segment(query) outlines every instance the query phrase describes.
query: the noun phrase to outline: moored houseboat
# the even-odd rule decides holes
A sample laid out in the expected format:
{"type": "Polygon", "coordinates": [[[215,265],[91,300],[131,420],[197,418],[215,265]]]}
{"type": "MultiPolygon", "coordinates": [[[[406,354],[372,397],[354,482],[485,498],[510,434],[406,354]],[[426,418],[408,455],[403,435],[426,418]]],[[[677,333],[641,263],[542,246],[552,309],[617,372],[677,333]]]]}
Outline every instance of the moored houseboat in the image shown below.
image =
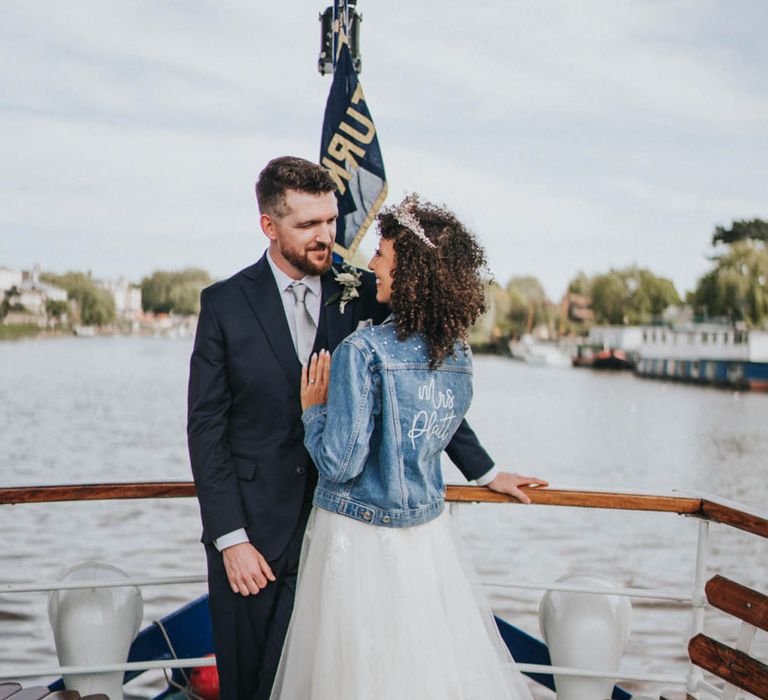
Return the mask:
{"type": "Polygon", "coordinates": [[[742,329],[729,325],[711,324],[691,324],[673,328],[649,326],[641,328],[642,339],[637,350],[639,357],[635,370],[640,376],[671,379],[745,389],[768,391],[768,332],[742,329]]]}
{"type": "Polygon", "coordinates": [[[578,346],[576,353],[572,358],[573,367],[586,367],[594,369],[631,370],[635,368],[638,356],[637,352],[641,342],[641,328],[636,326],[594,326],[590,330],[587,342],[578,346]]]}

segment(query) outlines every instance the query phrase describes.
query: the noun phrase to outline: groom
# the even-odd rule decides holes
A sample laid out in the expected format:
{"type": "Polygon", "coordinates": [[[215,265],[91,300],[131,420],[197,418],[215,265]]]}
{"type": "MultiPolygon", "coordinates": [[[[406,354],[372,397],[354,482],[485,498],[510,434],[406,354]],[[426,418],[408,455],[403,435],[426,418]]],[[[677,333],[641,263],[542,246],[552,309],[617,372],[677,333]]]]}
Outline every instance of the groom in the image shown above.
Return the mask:
{"type": "MultiPolygon", "coordinates": [[[[222,700],[268,700],[292,609],[301,546],[317,476],[304,446],[299,394],[301,366],[314,351],[333,348],[363,322],[379,323],[388,311],[376,303],[373,275],[363,274],[358,297],[341,308],[338,295],[343,290],[330,270],[337,215],[335,184],[325,169],[300,158],[282,157],[268,162],[256,185],[261,229],[269,240],[269,249],[259,261],[230,278],[204,289],[190,370],[188,401],[188,445],[202,518],[208,568],[209,600],[222,700]]],[[[526,480],[497,470],[468,425],[463,422],[446,451],[467,478],[528,500],[517,488],[526,480]]]]}

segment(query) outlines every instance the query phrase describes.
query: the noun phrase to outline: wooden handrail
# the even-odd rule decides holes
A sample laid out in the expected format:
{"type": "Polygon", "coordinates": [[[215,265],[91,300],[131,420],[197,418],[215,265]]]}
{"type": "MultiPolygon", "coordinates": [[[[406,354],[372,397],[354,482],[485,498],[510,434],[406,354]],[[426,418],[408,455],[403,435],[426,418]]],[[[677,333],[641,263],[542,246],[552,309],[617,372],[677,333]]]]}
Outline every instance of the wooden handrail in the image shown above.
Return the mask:
{"type": "Polygon", "coordinates": [[[706,596],[710,604],[727,613],[763,630],[768,632],[768,596],[719,575],[714,575],[707,583],[705,587],[706,596]]]}
{"type": "Polygon", "coordinates": [[[134,482],[132,483],[112,483],[14,487],[0,488],[0,504],[44,503],[53,502],[134,499],[191,497],[196,495],[194,482],[134,482]]]}
{"type": "MultiPolygon", "coordinates": [[[[189,497],[197,495],[193,482],[135,482],[130,483],[73,484],[67,485],[13,487],[0,488],[0,504],[14,504],[70,501],[189,497]]],[[[695,515],[700,511],[701,500],[697,498],[650,494],[529,488],[524,490],[535,504],[615,509],[656,511],[695,515]]],[[[483,487],[448,485],[446,495],[447,501],[458,502],[515,503],[516,499],[483,487]]]]}
{"type": "Polygon", "coordinates": [[[768,666],[745,653],[731,648],[703,634],[698,634],[690,640],[688,647],[689,655],[692,662],[698,666],[716,675],[729,683],[749,692],[764,700],[768,700],[768,666]]]}
{"type": "MultiPolygon", "coordinates": [[[[697,516],[729,525],[760,536],[768,538],[768,516],[748,508],[709,497],[685,496],[631,492],[617,492],[593,490],[524,488],[534,504],[539,505],[663,512],[697,516]]],[[[76,501],[191,497],[196,494],[193,482],[167,482],[140,482],[8,487],[0,488],[0,505],[13,504],[76,501]]],[[[446,492],[447,500],[453,502],[515,503],[515,499],[480,486],[448,485],[446,492]]]]}
{"type": "Polygon", "coordinates": [[[711,521],[718,522],[768,538],[768,516],[753,509],[748,508],[732,502],[710,496],[702,497],[701,515],[711,521]]]}
{"type": "MultiPolygon", "coordinates": [[[[701,505],[701,499],[693,497],[682,497],[671,495],[661,495],[642,493],[542,488],[523,488],[522,490],[530,497],[533,504],[593,508],[669,512],[681,514],[698,515],[701,505]]],[[[448,486],[446,495],[447,501],[460,502],[489,502],[496,503],[517,502],[513,497],[494,492],[487,488],[474,486],[448,486]]]]}

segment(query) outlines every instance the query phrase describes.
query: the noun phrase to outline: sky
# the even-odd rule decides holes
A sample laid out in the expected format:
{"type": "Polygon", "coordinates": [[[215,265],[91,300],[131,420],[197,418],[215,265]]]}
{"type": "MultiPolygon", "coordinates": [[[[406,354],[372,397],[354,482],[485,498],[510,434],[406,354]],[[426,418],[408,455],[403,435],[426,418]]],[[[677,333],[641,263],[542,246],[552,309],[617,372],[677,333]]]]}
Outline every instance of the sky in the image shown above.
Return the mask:
{"type": "MultiPolygon", "coordinates": [[[[485,2],[360,0],[363,70],[360,79],[377,128],[393,203],[410,190],[453,209],[486,246],[491,273],[501,285],[517,274],[538,276],[551,299],[558,301],[577,271],[593,274],[636,264],[673,280],[682,295],[711,267],[713,229],[737,219],[768,218],[768,4],[762,0],[489,0],[485,2]]],[[[90,271],[98,278],[126,277],[135,282],[155,270],[201,267],[223,279],[256,260],[266,248],[252,187],[269,158],[290,153],[317,161],[323,113],[331,79],[316,72],[321,32],[317,18],[327,1],[79,0],[4,0],[0,5],[0,267],[90,271]]],[[[363,245],[372,251],[376,235],[369,233],[363,245]]]]}

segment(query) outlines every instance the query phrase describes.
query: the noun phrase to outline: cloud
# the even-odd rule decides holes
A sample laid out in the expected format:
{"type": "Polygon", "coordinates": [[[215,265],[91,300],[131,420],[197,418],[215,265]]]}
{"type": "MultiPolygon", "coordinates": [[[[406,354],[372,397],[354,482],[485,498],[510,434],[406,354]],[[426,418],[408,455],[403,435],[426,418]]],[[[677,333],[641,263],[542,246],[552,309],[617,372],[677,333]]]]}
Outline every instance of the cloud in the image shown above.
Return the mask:
{"type": "MultiPolygon", "coordinates": [[[[738,218],[767,215],[768,79],[762,69],[768,57],[761,30],[768,13],[762,2],[744,2],[736,14],[716,2],[493,2],[471,7],[456,0],[398,4],[362,1],[363,88],[377,124],[393,200],[409,189],[449,204],[473,226],[487,247],[492,268],[502,283],[513,274],[536,274],[555,298],[579,269],[595,272],[636,262],[673,278],[682,292],[707,269],[706,251],[713,226],[738,218]]],[[[251,185],[266,160],[285,152],[316,159],[323,109],[331,79],[316,74],[320,7],[307,3],[195,2],[26,2],[7,0],[0,5],[0,62],[14,68],[0,73],[3,160],[0,164],[0,265],[93,269],[95,274],[138,278],[156,268],[195,264],[223,277],[249,263],[264,249],[251,185]]]]}

